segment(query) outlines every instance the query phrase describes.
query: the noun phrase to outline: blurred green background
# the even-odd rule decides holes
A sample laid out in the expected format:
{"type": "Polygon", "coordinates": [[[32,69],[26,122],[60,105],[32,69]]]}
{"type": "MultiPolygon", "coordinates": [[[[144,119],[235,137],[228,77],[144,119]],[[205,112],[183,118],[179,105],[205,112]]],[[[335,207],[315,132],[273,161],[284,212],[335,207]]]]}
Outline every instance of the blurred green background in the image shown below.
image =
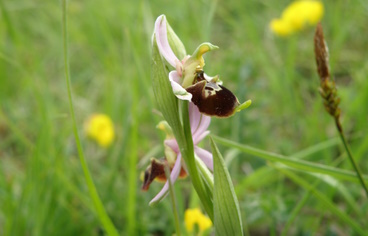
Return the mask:
{"type": "MultiPolygon", "coordinates": [[[[168,198],[153,208],[147,205],[163,185],[154,182],[148,192],[142,192],[140,176],[152,156],[159,157],[163,155],[163,134],[154,127],[162,119],[155,111],[157,107],[151,86],[150,73],[151,38],[155,18],[164,13],[190,55],[200,43],[207,41],[219,46],[219,50],[206,54],[206,73],[212,75],[219,74],[225,85],[233,91],[241,102],[251,98],[253,103],[250,108],[228,119],[212,119],[210,129],[213,134],[265,150],[290,156],[306,148],[329,141],[328,148],[307,156],[306,160],[351,170],[351,166],[338,139],[332,118],[325,111],[318,91],[319,81],[316,71],[313,47],[314,26],[289,37],[277,37],[269,29],[269,21],[278,17],[290,1],[167,1],[128,1],[108,0],[102,1],[70,0],[67,7],[70,71],[76,116],[86,158],[102,201],[116,227],[123,236],[133,231],[137,235],[171,235],[175,232],[171,206],[168,198]],[[110,116],[115,124],[116,140],[108,149],[101,148],[83,134],[83,125],[86,119],[93,113],[104,113],[110,116]]],[[[0,0],[0,235],[104,235],[103,230],[91,202],[79,161],[73,134],[64,74],[61,1],[25,0],[0,0]]],[[[220,146],[229,168],[239,200],[243,218],[252,235],[279,235],[289,220],[294,218],[287,235],[354,235],[351,227],[327,210],[325,204],[304,188],[262,159],[220,146]]],[[[368,151],[368,80],[367,37],[368,1],[356,1],[323,1],[326,10],[322,22],[330,51],[331,69],[337,84],[341,102],[343,124],[353,151],[363,173],[368,173],[367,155],[368,151]]],[[[326,179],[299,172],[294,173],[313,185],[332,203],[367,231],[368,206],[360,184],[326,179]]],[[[188,179],[176,182],[175,189],[181,221],[186,208],[200,206],[188,179]]],[[[209,148],[207,138],[202,145],[209,148]]]]}

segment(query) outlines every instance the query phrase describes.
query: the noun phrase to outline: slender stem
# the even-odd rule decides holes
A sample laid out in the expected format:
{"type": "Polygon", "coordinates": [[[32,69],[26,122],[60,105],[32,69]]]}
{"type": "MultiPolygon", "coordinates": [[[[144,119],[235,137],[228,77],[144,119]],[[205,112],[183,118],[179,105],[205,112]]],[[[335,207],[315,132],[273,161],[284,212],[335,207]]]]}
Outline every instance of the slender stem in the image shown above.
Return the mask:
{"type": "Polygon", "coordinates": [[[137,173],[137,166],[138,152],[137,154],[138,146],[138,125],[137,118],[138,120],[136,109],[136,103],[137,99],[135,94],[132,103],[131,114],[132,118],[131,125],[131,130],[129,139],[129,151],[126,157],[129,157],[128,164],[129,169],[128,174],[128,186],[129,192],[128,190],[127,207],[127,220],[128,224],[127,229],[128,235],[134,235],[136,232],[136,227],[137,211],[136,213],[137,205],[137,199],[136,195],[138,174],[137,173]]]}
{"type": "Polygon", "coordinates": [[[176,234],[177,236],[181,236],[180,226],[178,213],[177,206],[175,198],[175,196],[174,192],[173,187],[170,176],[170,171],[168,166],[165,166],[165,174],[167,178],[169,185],[169,192],[171,200],[174,217],[175,226],[176,230],[176,234]]]}
{"type": "Polygon", "coordinates": [[[357,165],[349,147],[346,139],[341,125],[338,119],[338,118],[335,119],[336,123],[336,126],[338,130],[342,141],[344,145],[345,149],[352,164],[355,170],[361,184],[365,191],[367,198],[368,196],[368,189],[364,181],[361,173],[360,170],[357,165]]]}
{"type": "MultiPolygon", "coordinates": [[[[205,182],[201,177],[197,166],[195,161],[194,152],[193,142],[191,132],[189,117],[188,106],[188,102],[184,101],[182,105],[183,131],[185,143],[185,146],[180,146],[180,150],[187,165],[188,170],[194,187],[208,215],[213,222],[214,218],[212,196],[207,190],[206,192],[205,182]]],[[[212,188],[209,185],[208,188],[212,188]]]]}
{"type": "Polygon", "coordinates": [[[0,9],[3,16],[3,21],[4,19],[5,24],[8,29],[9,34],[13,42],[15,41],[16,37],[15,38],[15,33],[13,25],[10,16],[9,18],[8,10],[7,10],[3,0],[0,0],[0,9]]]}
{"type": "Polygon", "coordinates": [[[66,0],[62,0],[62,21],[63,43],[63,49],[65,69],[65,77],[68,94],[69,104],[70,110],[73,126],[73,130],[76,142],[76,144],[80,161],[84,174],[87,186],[95,208],[98,216],[105,230],[108,235],[119,235],[116,229],[111,220],[107,214],[103,205],[100,199],[96,188],[86,162],[83,151],[78,132],[73,104],[72,98],[70,77],[69,68],[68,54],[67,35],[67,27],[66,4],[66,0]]]}
{"type": "Polygon", "coordinates": [[[208,184],[210,186],[211,190],[214,188],[214,183],[213,174],[211,173],[203,162],[203,161],[196,157],[195,156],[195,161],[198,167],[200,173],[208,184]]]}

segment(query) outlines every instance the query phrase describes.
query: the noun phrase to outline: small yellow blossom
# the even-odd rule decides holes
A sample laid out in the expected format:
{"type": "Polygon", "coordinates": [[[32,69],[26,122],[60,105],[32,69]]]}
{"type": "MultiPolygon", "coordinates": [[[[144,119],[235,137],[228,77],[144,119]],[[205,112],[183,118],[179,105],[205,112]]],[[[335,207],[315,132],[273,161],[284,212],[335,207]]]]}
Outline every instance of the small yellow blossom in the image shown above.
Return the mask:
{"type": "Polygon", "coordinates": [[[277,19],[273,19],[270,24],[270,27],[273,32],[281,36],[286,36],[291,34],[304,28],[309,25],[314,25],[318,23],[321,19],[324,12],[324,8],[322,2],[318,1],[308,0],[301,0],[299,1],[295,1],[288,6],[282,13],[281,18],[277,19]]]}
{"type": "Polygon", "coordinates": [[[187,209],[185,212],[184,219],[185,217],[185,226],[186,228],[189,233],[193,232],[194,225],[197,224],[199,228],[199,233],[203,232],[208,229],[212,226],[212,222],[208,217],[203,214],[202,213],[199,208],[195,208],[193,209],[187,209]]]}
{"type": "Polygon", "coordinates": [[[85,124],[85,131],[88,137],[89,137],[95,140],[100,146],[105,148],[109,146],[113,141],[115,136],[113,123],[111,119],[107,115],[103,114],[94,114],[89,118],[85,124]]]}

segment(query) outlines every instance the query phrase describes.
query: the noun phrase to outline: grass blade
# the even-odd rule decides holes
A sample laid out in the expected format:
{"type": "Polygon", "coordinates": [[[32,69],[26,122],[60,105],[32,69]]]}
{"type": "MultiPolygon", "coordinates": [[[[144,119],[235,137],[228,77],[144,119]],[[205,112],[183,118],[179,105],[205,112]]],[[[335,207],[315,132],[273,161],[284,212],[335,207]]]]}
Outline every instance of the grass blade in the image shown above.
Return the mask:
{"type": "Polygon", "coordinates": [[[64,55],[65,73],[65,77],[68,94],[69,104],[72,121],[73,126],[73,130],[75,138],[81,165],[83,170],[87,186],[98,215],[101,222],[108,235],[119,235],[116,229],[111,220],[107,214],[105,209],[100,199],[85,159],[81,143],[79,137],[75,116],[71,90],[71,86],[69,68],[68,54],[67,35],[67,24],[66,5],[66,0],[62,0],[62,23],[63,41],[64,55]]]}
{"type": "Polygon", "coordinates": [[[316,190],[314,186],[310,184],[298,176],[291,172],[285,169],[281,169],[274,166],[276,168],[283,173],[300,186],[307,190],[312,192],[317,199],[322,202],[323,202],[324,206],[328,209],[337,217],[343,222],[351,226],[355,231],[361,235],[367,235],[367,231],[366,233],[356,222],[356,220],[354,220],[338,208],[335,206],[336,205],[322,193],[320,191],[316,190]]]}
{"type": "MultiPolygon", "coordinates": [[[[286,156],[265,151],[231,141],[217,136],[213,136],[214,140],[226,146],[230,147],[235,148],[245,153],[253,155],[264,159],[269,161],[278,162],[298,170],[317,173],[326,174],[334,177],[339,179],[357,182],[359,181],[357,175],[353,172],[332,167],[320,164],[286,157],[286,156]]],[[[364,175],[364,179],[367,183],[368,177],[364,175]]]]}

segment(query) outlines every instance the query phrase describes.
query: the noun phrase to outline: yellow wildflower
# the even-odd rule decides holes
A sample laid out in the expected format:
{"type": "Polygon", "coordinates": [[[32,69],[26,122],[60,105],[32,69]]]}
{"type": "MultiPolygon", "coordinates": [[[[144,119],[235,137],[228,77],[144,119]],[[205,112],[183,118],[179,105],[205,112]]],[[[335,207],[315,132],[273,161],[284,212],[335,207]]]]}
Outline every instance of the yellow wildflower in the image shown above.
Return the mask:
{"type": "Polygon", "coordinates": [[[203,214],[202,213],[199,208],[195,208],[193,209],[187,209],[185,212],[184,218],[185,220],[185,226],[187,230],[189,233],[193,232],[194,225],[197,224],[199,228],[200,233],[201,233],[208,229],[212,226],[212,222],[208,217],[203,214]]]}
{"type": "Polygon", "coordinates": [[[322,2],[318,1],[308,0],[299,0],[301,1],[296,1],[290,4],[282,13],[281,18],[277,19],[273,19],[270,24],[270,27],[273,32],[281,36],[286,36],[291,34],[304,28],[309,25],[315,25],[320,21],[322,17],[324,12],[324,8],[322,2]]]}
{"type": "Polygon", "coordinates": [[[87,121],[85,125],[85,131],[88,137],[89,137],[95,140],[100,146],[105,148],[109,146],[113,141],[115,136],[114,128],[112,120],[107,115],[103,114],[93,114],[87,121]]]}

